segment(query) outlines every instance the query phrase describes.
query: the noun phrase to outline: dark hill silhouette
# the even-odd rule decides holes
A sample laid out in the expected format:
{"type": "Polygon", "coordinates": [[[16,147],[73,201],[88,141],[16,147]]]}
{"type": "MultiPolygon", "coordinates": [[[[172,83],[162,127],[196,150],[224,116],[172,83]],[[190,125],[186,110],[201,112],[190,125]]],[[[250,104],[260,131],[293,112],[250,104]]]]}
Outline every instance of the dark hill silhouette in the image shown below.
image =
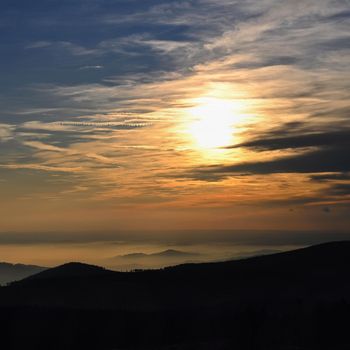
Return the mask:
{"type": "Polygon", "coordinates": [[[29,276],[37,273],[46,269],[48,268],[39,266],[34,265],[14,264],[2,262],[0,264],[0,285],[2,285],[15,281],[20,280],[29,276]]]}
{"type": "Polygon", "coordinates": [[[200,270],[204,268],[208,270],[237,269],[251,270],[252,269],[256,272],[260,270],[271,269],[276,271],[283,270],[284,272],[300,270],[302,271],[323,268],[329,269],[333,267],[339,269],[348,269],[350,261],[350,241],[343,241],[341,242],[335,242],[325,243],[309,247],[291,251],[266,255],[261,255],[244,259],[230,261],[218,263],[187,264],[168,268],[178,270],[200,270]]]}
{"type": "Polygon", "coordinates": [[[105,269],[105,268],[93,265],[85,264],[77,262],[71,262],[49,269],[48,269],[28,277],[27,280],[36,280],[55,279],[60,278],[58,279],[73,278],[88,278],[96,276],[102,276],[109,275],[113,272],[105,269]]]}
{"type": "MultiPolygon", "coordinates": [[[[337,295],[349,289],[350,284],[345,275],[350,272],[350,242],[335,242],[289,252],[225,262],[180,265],[159,270],[151,270],[132,272],[114,272],[100,267],[78,263],[69,263],[40,273],[13,284],[11,290],[11,296],[14,292],[23,290],[30,285],[32,290],[38,289],[33,295],[27,294],[28,303],[41,304],[46,305],[45,301],[68,306],[74,306],[78,297],[80,304],[88,308],[96,307],[119,308],[126,304],[145,307],[150,304],[162,308],[172,308],[193,305],[199,306],[222,302],[224,293],[226,299],[233,301],[238,298],[252,300],[264,300],[288,298],[292,290],[295,297],[316,297],[337,295]],[[69,287],[70,293],[63,301],[58,294],[50,292],[52,286],[56,290],[64,290],[69,287]],[[91,295],[98,297],[100,301],[90,305],[91,295]],[[168,303],[171,296],[173,303],[168,303]],[[258,288],[260,293],[255,293],[258,288]],[[123,295],[122,299],[117,297],[123,295]]],[[[1,291],[5,294],[11,288],[1,291]]]]}
{"type": "Polygon", "coordinates": [[[285,349],[324,350],[342,350],[350,348],[350,341],[347,328],[350,321],[350,242],[334,242],[288,252],[227,262],[198,264],[186,264],[159,270],[124,273],[110,271],[94,266],[76,263],[72,263],[54,268],[0,289],[0,325],[6,334],[28,335],[22,342],[9,336],[4,338],[14,349],[35,344],[35,348],[71,349],[196,349],[281,350],[285,349]],[[36,329],[42,329],[40,335],[36,335],[36,329]]]}

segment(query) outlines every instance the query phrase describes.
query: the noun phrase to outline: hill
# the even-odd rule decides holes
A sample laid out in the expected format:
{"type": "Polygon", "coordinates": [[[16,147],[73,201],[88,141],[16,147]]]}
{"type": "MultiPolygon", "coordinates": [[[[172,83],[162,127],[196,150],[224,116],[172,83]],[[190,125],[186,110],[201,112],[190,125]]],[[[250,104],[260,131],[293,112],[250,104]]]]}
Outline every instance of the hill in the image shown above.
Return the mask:
{"type": "Polygon", "coordinates": [[[189,252],[185,252],[177,250],[170,249],[163,251],[149,254],[141,253],[133,253],[125,255],[120,255],[115,257],[116,258],[131,259],[143,259],[159,257],[166,258],[192,258],[200,256],[200,254],[189,252]]]}
{"type": "MultiPolygon", "coordinates": [[[[127,273],[109,271],[95,266],[72,263],[48,270],[0,289],[0,325],[11,334],[27,334],[26,344],[35,343],[37,349],[42,344],[51,349],[230,349],[246,350],[251,349],[273,350],[290,349],[327,349],[337,350],[350,348],[350,342],[346,326],[350,320],[350,242],[334,242],[288,252],[218,263],[188,264],[158,270],[127,273]],[[44,329],[45,338],[35,336],[35,329],[44,329]],[[64,335],[57,343],[57,332],[64,335]],[[6,321],[10,316],[14,321],[9,325],[6,321]],[[54,348],[49,339],[56,339],[54,348]]],[[[4,338],[13,343],[13,338],[4,338]]]]}
{"type": "Polygon", "coordinates": [[[50,269],[45,270],[36,274],[32,275],[24,280],[45,280],[56,279],[58,278],[63,280],[73,278],[90,278],[95,276],[104,275],[110,275],[112,272],[102,267],[76,262],[67,263],[50,269]]]}
{"type": "Polygon", "coordinates": [[[44,267],[32,265],[16,264],[14,264],[6,263],[1,261],[0,266],[0,285],[2,285],[15,281],[23,279],[29,276],[45,270],[46,269],[48,268],[44,267]]]}
{"type": "Polygon", "coordinates": [[[124,270],[144,269],[157,269],[167,266],[193,262],[200,262],[204,258],[201,254],[190,252],[181,251],[181,250],[168,249],[163,251],[152,253],[147,254],[142,252],[138,252],[124,255],[119,255],[106,260],[106,265],[111,267],[114,270],[124,270]]]}

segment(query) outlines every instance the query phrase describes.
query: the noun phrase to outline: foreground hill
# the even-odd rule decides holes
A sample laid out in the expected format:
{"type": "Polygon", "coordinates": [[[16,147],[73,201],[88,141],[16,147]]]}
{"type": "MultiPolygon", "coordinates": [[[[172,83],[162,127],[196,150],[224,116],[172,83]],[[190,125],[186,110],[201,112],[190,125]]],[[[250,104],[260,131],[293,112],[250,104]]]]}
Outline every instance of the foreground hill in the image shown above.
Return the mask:
{"type": "Polygon", "coordinates": [[[73,278],[89,278],[97,276],[110,276],[114,273],[102,267],[75,262],[65,264],[49,269],[44,270],[36,274],[31,275],[24,279],[24,284],[26,280],[27,281],[49,280],[52,279],[61,279],[63,280],[73,278]]]}
{"type": "Polygon", "coordinates": [[[221,263],[187,264],[161,270],[124,273],[109,271],[99,267],[77,263],[72,263],[48,270],[0,289],[0,326],[9,334],[26,335],[26,342],[12,338],[3,338],[14,348],[27,347],[58,349],[248,349],[280,350],[285,349],[350,349],[350,343],[346,325],[350,324],[350,242],[335,242],[289,252],[221,263]],[[42,329],[39,336],[36,329],[42,329]]]}
{"type": "Polygon", "coordinates": [[[33,265],[13,264],[2,262],[0,264],[0,285],[2,285],[15,281],[23,279],[31,275],[35,274],[44,270],[48,268],[33,265]]]}

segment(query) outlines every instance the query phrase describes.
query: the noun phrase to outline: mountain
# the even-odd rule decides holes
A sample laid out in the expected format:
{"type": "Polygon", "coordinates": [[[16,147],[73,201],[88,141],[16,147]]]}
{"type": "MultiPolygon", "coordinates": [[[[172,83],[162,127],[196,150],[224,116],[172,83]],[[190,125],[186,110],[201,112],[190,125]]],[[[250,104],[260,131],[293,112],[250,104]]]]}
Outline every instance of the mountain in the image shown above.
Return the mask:
{"type": "Polygon", "coordinates": [[[194,258],[200,256],[200,254],[196,253],[179,251],[179,250],[168,249],[168,250],[163,251],[155,253],[148,254],[142,253],[133,253],[125,255],[121,255],[114,258],[131,259],[144,259],[151,258],[149,259],[161,257],[162,258],[194,258]]]}
{"type": "Polygon", "coordinates": [[[44,270],[48,268],[33,265],[13,264],[2,262],[0,264],[0,285],[3,285],[14,281],[23,279],[31,275],[35,274],[44,270]]]}
{"type": "Polygon", "coordinates": [[[77,262],[72,262],[68,263],[49,269],[45,270],[29,277],[24,280],[31,280],[29,281],[38,280],[62,279],[75,278],[89,278],[102,275],[109,275],[114,272],[105,269],[105,268],[93,265],[85,264],[77,262]]]}
{"type": "Polygon", "coordinates": [[[0,289],[0,326],[3,331],[2,341],[5,348],[66,349],[147,349],[170,350],[198,349],[279,350],[283,349],[320,350],[342,350],[350,348],[348,329],[350,318],[350,242],[334,242],[288,252],[217,263],[187,264],[157,270],[130,272],[116,272],[85,264],[71,263],[48,270],[0,289]]]}
{"type": "Polygon", "coordinates": [[[249,252],[240,253],[231,258],[230,260],[236,260],[248,258],[265,255],[271,255],[276,253],[280,253],[282,252],[281,250],[271,249],[261,249],[263,250],[247,251],[249,252]]]}
{"type": "Polygon", "coordinates": [[[170,249],[164,251],[152,254],[152,256],[163,257],[172,257],[170,258],[177,257],[197,257],[201,255],[197,253],[186,252],[170,249]]]}
{"type": "Polygon", "coordinates": [[[143,253],[132,253],[130,254],[122,255],[114,257],[116,259],[143,259],[149,257],[150,255],[143,253]]]}
{"type": "Polygon", "coordinates": [[[294,297],[308,297],[311,289],[318,295],[324,294],[330,296],[342,293],[350,287],[350,280],[345,278],[350,271],[350,242],[335,242],[287,252],[223,262],[179,265],[158,270],[150,270],[131,272],[115,272],[96,266],[79,263],[68,263],[39,273],[17,282],[6,288],[0,289],[0,296],[8,293],[15,302],[14,297],[17,291],[24,291],[29,284],[34,294],[25,296],[29,304],[36,304],[49,305],[50,301],[63,306],[74,306],[75,296],[71,302],[69,294],[63,301],[56,293],[51,292],[52,287],[64,291],[68,285],[72,295],[79,296],[79,303],[89,308],[94,307],[119,308],[126,304],[156,306],[160,308],[174,307],[176,303],[201,306],[221,302],[223,296],[220,291],[226,290],[225,298],[233,302],[238,298],[253,300],[264,298],[269,299],[278,296],[279,300],[290,295],[292,287],[294,297]],[[98,303],[91,305],[83,300],[86,296],[89,302],[91,290],[99,299],[98,303]],[[173,300],[169,305],[169,298],[173,300]]]}
{"type": "Polygon", "coordinates": [[[190,252],[181,251],[179,250],[170,249],[158,252],[149,254],[139,252],[123,255],[116,256],[106,261],[106,266],[108,266],[114,270],[129,270],[140,269],[155,269],[165,267],[167,266],[193,262],[199,262],[204,258],[201,254],[190,252]]]}

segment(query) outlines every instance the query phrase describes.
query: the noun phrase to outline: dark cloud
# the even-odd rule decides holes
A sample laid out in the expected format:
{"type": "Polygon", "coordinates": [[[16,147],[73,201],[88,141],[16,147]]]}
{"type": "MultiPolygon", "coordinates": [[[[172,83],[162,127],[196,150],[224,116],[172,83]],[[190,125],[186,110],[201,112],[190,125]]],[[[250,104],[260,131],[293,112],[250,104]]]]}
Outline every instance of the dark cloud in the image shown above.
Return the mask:
{"type": "Polygon", "coordinates": [[[349,152],[349,148],[340,146],[330,148],[320,149],[290,156],[283,157],[268,161],[245,162],[227,166],[214,166],[197,169],[192,173],[192,176],[204,180],[215,180],[235,174],[262,174],[285,173],[312,173],[335,172],[345,172],[350,171],[349,152]]]}
{"type": "Polygon", "coordinates": [[[328,191],[329,194],[334,195],[350,195],[350,183],[343,183],[341,184],[334,184],[328,191]]]}
{"type": "Polygon", "coordinates": [[[253,149],[259,151],[269,150],[288,149],[322,146],[331,147],[338,147],[342,145],[350,145],[350,130],[318,133],[311,133],[296,135],[287,135],[283,137],[277,136],[285,134],[288,132],[289,126],[287,128],[279,129],[262,136],[258,139],[231,146],[231,148],[239,148],[241,147],[253,149]]]}
{"type": "Polygon", "coordinates": [[[296,64],[299,60],[295,57],[289,56],[276,56],[272,57],[267,57],[264,59],[257,60],[255,61],[251,61],[241,62],[234,65],[233,64],[233,68],[238,69],[252,69],[264,67],[268,67],[280,65],[292,65],[296,64]]]}
{"type": "MultiPolygon", "coordinates": [[[[252,140],[236,145],[228,148],[247,148],[257,152],[268,151],[287,150],[285,149],[295,150],[295,154],[264,161],[243,162],[225,166],[214,166],[204,167],[194,170],[190,176],[201,180],[210,181],[216,181],[222,178],[233,175],[288,173],[344,173],[350,171],[349,153],[350,145],[350,130],[296,134],[297,133],[288,134],[288,128],[284,127],[270,132],[252,140]],[[306,149],[300,152],[296,152],[301,149],[306,149]]],[[[291,128],[297,128],[301,126],[297,124],[291,128]]]]}
{"type": "Polygon", "coordinates": [[[350,44],[349,37],[345,37],[343,38],[339,38],[333,39],[326,41],[322,42],[322,44],[320,44],[320,48],[327,50],[333,50],[331,51],[340,50],[350,49],[350,44]]]}
{"type": "Polygon", "coordinates": [[[350,173],[332,173],[328,174],[324,174],[316,175],[312,175],[310,178],[315,181],[323,181],[342,180],[350,180],[350,173]]]}
{"type": "Polygon", "coordinates": [[[335,14],[328,16],[327,19],[332,20],[348,20],[350,16],[350,11],[342,11],[340,12],[339,12],[335,14]]]}
{"type": "Polygon", "coordinates": [[[311,113],[310,118],[316,118],[314,119],[323,118],[330,118],[338,120],[343,120],[347,122],[349,118],[350,112],[350,108],[348,105],[347,107],[343,107],[341,108],[337,107],[333,108],[329,108],[325,110],[321,109],[311,113]]]}

